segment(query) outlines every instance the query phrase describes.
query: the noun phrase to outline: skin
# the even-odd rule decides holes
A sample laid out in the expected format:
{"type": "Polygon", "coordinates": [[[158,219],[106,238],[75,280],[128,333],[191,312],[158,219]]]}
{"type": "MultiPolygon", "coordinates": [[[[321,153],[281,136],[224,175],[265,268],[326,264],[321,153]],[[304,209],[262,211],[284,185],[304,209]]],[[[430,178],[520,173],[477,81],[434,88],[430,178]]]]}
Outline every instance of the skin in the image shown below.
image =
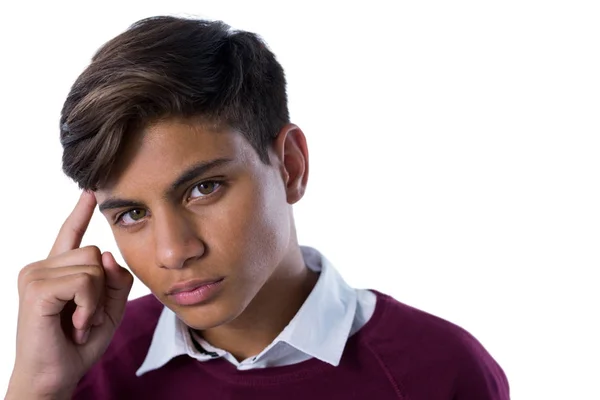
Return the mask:
{"type": "Polygon", "coordinates": [[[129,272],[117,264],[111,253],[103,253],[95,246],[78,248],[93,213],[96,203],[94,195],[85,191],[74,209],[61,228],[47,259],[30,264],[21,270],[18,281],[19,297],[19,308],[15,365],[10,381],[6,399],[69,399],[79,379],[104,352],[123,316],[126,301],[134,279],[129,272]]]}
{"type": "Polygon", "coordinates": [[[168,119],[149,126],[129,142],[107,184],[93,194],[85,193],[60,233],[49,258],[26,267],[20,278],[20,299],[22,305],[19,312],[17,356],[7,398],[68,398],[79,379],[103,353],[120,321],[131,284],[131,275],[117,264],[109,253],[102,254],[98,248],[78,249],[96,202],[112,228],[118,246],[132,273],[145,284],[160,301],[212,344],[230,352],[240,360],[256,355],[272,342],[294,316],[316,283],[317,276],[305,266],[297,241],[291,206],[303,197],[308,177],[308,152],[304,135],[297,126],[290,124],[283,128],[269,149],[270,165],[264,164],[254,149],[239,132],[229,129],[216,130],[195,120],[168,119]],[[223,279],[215,295],[207,301],[193,306],[180,306],[169,293],[173,285],[193,279],[223,279]],[[40,337],[40,329],[51,333],[50,342],[58,344],[49,352],[47,335],[40,337]],[[42,384],[33,385],[32,376],[52,376],[42,384]],[[42,311],[32,311],[30,304],[53,304],[42,311]],[[67,306],[74,299],[77,306],[75,312],[67,306]],[[75,287],[72,283],[74,274],[81,282],[75,287]],[[209,166],[190,174],[199,165],[209,166]],[[90,326],[89,338],[83,339],[90,326]],[[69,324],[77,329],[70,333],[69,324]]]}
{"type": "Polygon", "coordinates": [[[303,196],[308,175],[308,154],[304,134],[294,124],[284,127],[270,151],[271,166],[264,164],[254,149],[241,134],[232,130],[216,131],[194,121],[166,120],[150,126],[127,148],[123,159],[128,161],[116,169],[116,178],[95,194],[104,215],[111,225],[118,246],[128,266],[162,303],[171,309],[189,326],[199,331],[212,344],[229,351],[238,359],[243,359],[257,354],[269,344],[293,317],[314,285],[315,277],[305,266],[296,239],[291,205],[303,196]],[[196,306],[179,306],[167,293],[174,284],[195,279],[212,280],[225,277],[218,297],[209,303],[196,306]],[[229,160],[198,175],[194,175],[177,187],[172,187],[185,172],[199,163],[209,163],[215,160],[229,160]],[[106,209],[107,201],[130,202],[131,206],[106,209]]]}

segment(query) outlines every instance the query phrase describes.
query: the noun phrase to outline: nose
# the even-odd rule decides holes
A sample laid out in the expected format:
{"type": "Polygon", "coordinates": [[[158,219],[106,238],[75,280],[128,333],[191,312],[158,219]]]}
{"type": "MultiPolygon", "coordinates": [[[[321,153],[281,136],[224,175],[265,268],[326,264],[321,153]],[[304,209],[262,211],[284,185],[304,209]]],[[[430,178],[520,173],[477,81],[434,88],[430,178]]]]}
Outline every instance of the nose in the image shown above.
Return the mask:
{"type": "Polygon", "coordinates": [[[203,256],[205,252],[205,245],[195,230],[194,222],[181,213],[174,210],[163,210],[158,215],[154,213],[155,254],[157,265],[162,268],[175,269],[183,268],[188,262],[199,258],[203,256]]]}

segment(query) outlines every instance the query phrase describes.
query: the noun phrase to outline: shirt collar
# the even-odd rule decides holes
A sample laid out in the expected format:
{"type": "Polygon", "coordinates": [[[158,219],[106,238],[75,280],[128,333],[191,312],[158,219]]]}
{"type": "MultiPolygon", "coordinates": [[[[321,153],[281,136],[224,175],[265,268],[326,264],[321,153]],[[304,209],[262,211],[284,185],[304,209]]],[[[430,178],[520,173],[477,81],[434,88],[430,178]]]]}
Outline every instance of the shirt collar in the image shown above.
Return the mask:
{"type": "Polygon", "coordinates": [[[335,366],[339,365],[340,360],[352,326],[355,315],[357,299],[356,291],[347,285],[341,276],[326,258],[312,248],[301,247],[305,262],[310,269],[321,271],[318,281],[306,300],[290,323],[274,341],[282,341],[307,354],[335,366]]]}
{"type": "MultiPolygon", "coordinates": [[[[356,291],[349,286],[326,258],[315,249],[302,246],[301,249],[305,264],[312,270],[320,273],[317,283],[295,316],[286,327],[269,346],[252,360],[259,361],[275,353],[274,348],[280,342],[286,343],[296,350],[335,366],[339,365],[352,325],[356,312],[357,296],[356,291]]],[[[137,376],[161,367],[175,357],[186,354],[200,361],[205,361],[224,355],[225,351],[213,347],[201,338],[195,337],[196,341],[207,351],[201,352],[195,346],[187,326],[168,308],[164,307],[157,324],[146,358],[136,373],[137,376]]]]}

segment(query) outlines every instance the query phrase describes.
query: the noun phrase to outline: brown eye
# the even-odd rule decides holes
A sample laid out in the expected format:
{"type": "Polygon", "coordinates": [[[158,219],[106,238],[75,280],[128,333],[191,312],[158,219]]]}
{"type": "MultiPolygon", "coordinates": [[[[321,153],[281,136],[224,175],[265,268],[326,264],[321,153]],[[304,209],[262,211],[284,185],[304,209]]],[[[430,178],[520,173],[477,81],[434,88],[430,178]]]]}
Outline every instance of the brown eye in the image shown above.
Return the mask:
{"type": "Polygon", "coordinates": [[[146,216],[146,211],[141,209],[135,209],[128,212],[128,213],[133,220],[136,221],[146,216]]]}
{"type": "Polygon", "coordinates": [[[129,225],[138,221],[142,219],[147,216],[147,211],[143,209],[134,209],[125,213],[120,217],[120,221],[122,225],[129,225]]]}
{"type": "Polygon", "coordinates": [[[205,181],[195,186],[190,194],[190,198],[204,197],[213,193],[220,185],[220,183],[215,181],[205,181]]]}

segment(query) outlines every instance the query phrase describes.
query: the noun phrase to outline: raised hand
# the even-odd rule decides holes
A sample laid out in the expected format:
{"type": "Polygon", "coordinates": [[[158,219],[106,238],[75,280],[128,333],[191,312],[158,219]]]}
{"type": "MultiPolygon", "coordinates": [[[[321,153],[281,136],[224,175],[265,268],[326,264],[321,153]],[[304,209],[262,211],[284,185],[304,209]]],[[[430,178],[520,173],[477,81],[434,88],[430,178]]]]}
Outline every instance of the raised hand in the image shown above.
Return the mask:
{"type": "Polygon", "coordinates": [[[125,306],[133,281],[132,275],[118,264],[110,252],[103,253],[95,246],[79,248],[97,203],[92,192],[83,192],[76,206],[61,228],[48,258],[31,264],[22,269],[19,276],[19,315],[18,320],[16,358],[6,399],[68,399],[83,374],[103,355],[123,316],[125,306]]]}

